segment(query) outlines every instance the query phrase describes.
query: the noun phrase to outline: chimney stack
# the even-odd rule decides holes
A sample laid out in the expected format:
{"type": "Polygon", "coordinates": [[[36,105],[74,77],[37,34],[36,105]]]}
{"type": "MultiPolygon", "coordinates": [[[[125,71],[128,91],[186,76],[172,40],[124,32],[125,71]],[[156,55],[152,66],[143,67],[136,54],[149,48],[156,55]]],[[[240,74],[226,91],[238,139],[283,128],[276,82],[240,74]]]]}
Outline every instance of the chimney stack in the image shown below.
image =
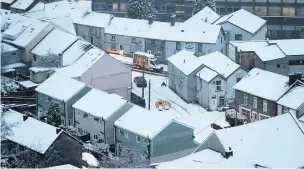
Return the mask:
{"type": "Polygon", "coordinates": [[[301,80],[302,76],[301,73],[295,73],[293,74],[289,74],[289,83],[287,84],[291,85],[298,80],[302,81],[301,80]]]}
{"type": "Polygon", "coordinates": [[[23,121],[26,121],[28,119],[28,115],[25,115],[24,113],[23,117],[23,121]]]}
{"type": "Polygon", "coordinates": [[[185,59],[183,61],[185,64],[185,59]]]}
{"type": "Polygon", "coordinates": [[[225,152],[225,158],[227,159],[231,156],[233,156],[233,150],[232,152],[231,148],[230,146],[228,152],[225,152]]]}
{"type": "Polygon", "coordinates": [[[175,24],[176,19],[176,15],[174,13],[171,17],[170,24],[171,22],[171,26],[174,26],[175,24]]]}
{"type": "Polygon", "coordinates": [[[61,128],[56,128],[56,134],[60,134],[59,133],[61,130],[61,128]]]}
{"type": "Polygon", "coordinates": [[[152,16],[148,16],[148,23],[150,26],[153,22],[153,17],[152,16]]]}
{"type": "Polygon", "coordinates": [[[212,122],[211,127],[216,130],[222,129],[222,127],[214,123],[213,124],[212,122]]]}

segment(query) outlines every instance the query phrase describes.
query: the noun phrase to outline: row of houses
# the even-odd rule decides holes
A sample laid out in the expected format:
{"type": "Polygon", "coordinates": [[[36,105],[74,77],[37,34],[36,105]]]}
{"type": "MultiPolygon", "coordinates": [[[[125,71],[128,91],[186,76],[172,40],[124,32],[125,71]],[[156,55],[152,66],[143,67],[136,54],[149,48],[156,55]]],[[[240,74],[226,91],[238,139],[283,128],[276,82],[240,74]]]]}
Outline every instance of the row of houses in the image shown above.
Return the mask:
{"type": "Polygon", "coordinates": [[[250,70],[255,67],[272,72],[287,76],[292,73],[301,72],[304,76],[304,51],[303,46],[304,40],[300,39],[291,39],[289,40],[273,40],[251,41],[234,41],[229,43],[228,52],[227,56],[237,63],[239,64],[248,70],[250,70]]]}
{"type": "Polygon", "coordinates": [[[128,55],[138,51],[150,53],[156,56],[160,62],[166,63],[168,57],[184,49],[196,52],[197,55],[202,55],[213,52],[218,51],[226,54],[228,42],[234,40],[265,40],[265,27],[266,21],[244,10],[240,10],[231,14],[221,17],[209,8],[205,8],[185,22],[175,22],[175,17],[173,16],[170,22],[160,22],[149,19],[145,20],[115,17],[109,14],[92,12],[85,7],[81,8],[74,4],[70,4],[64,0],[63,1],[45,4],[43,8],[41,3],[37,4],[37,9],[28,11],[22,15],[41,20],[49,20],[56,21],[63,27],[68,27],[68,30],[72,30],[70,26],[63,23],[63,18],[74,24],[74,30],[78,36],[84,39],[94,45],[103,50],[118,50],[128,55]],[[246,15],[247,21],[241,18],[246,15]]]}

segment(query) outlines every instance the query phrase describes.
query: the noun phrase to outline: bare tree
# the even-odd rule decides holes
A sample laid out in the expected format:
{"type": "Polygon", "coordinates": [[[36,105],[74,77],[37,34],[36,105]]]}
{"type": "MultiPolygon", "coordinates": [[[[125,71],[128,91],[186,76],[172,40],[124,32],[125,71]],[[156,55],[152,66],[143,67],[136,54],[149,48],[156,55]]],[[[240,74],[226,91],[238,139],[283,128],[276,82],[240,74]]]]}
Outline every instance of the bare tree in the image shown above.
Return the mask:
{"type": "Polygon", "coordinates": [[[12,130],[12,126],[13,127],[17,124],[15,123],[11,124],[7,124],[7,122],[5,120],[10,111],[7,109],[1,108],[1,138],[5,138],[13,134],[12,130]]]}
{"type": "Polygon", "coordinates": [[[47,68],[51,68],[60,67],[61,65],[61,54],[56,54],[50,52],[50,50],[47,54],[42,56],[38,55],[33,56],[34,60],[32,64],[32,66],[39,67],[47,68]]]}
{"type": "Polygon", "coordinates": [[[52,103],[47,113],[47,123],[52,125],[58,127],[62,124],[62,115],[60,111],[60,107],[59,103],[55,102],[52,102],[52,103]]]}

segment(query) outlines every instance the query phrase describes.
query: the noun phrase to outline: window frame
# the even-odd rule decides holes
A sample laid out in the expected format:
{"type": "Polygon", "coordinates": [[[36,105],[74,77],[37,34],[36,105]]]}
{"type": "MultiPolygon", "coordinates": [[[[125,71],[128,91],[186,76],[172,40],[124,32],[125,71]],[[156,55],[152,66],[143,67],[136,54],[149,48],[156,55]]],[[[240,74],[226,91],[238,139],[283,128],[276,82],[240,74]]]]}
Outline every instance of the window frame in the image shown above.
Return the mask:
{"type": "Polygon", "coordinates": [[[202,43],[198,43],[198,52],[203,52],[203,44],[202,43]]]}
{"type": "Polygon", "coordinates": [[[141,137],[137,135],[136,136],[136,141],[137,143],[141,143],[141,137]]]}
{"type": "Polygon", "coordinates": [[[244,96],[244,105],[246,105],[247,107],[248,103],[248,94],[246,93],[245,92],[243,98],[244,96]]]}
{"type": "Polygon", "coordinates": [[[216,80],[215,85],[216,83],[216,91],[222,91],[222,85],[221,80],[216,80]],[[219,81],[219,85],[218,83],[219,81]]]}
{"type": "Polygon", "coordinates": [[[263,109],[262,107],[263,112],[267,112],[267,107],[268,109],[267,105],[268,107],[267,103],[268,105],[267,100],[263,100],[263,109]]]}
{"type": "Polygon", "coordinates": [[[111,35],[111,41],[115,41],[116,40],[116,36],[115,35],[111,35]]]}
{"type": "Polygon", "coordinates": [[[253,99],[253,108],[256,109],[257,109],[257,104],[258,100],[257,97],[254,96],[253,99]]]}
{"type": "Polygon", "coordinates": [[[242,38],[242,34],[235,34],[235,40],[242,41],[243,39],[242,38]],[[238,38],[237,39],[237,37],[238,37],[238,38]]]}
{"type": "Polygon", "coordinates": [[[127,140],[128,138],[128,131],[124,131],[124,135],[127,140]]]}
{"type": "Polygon", "coordinates": [[[181,50],[181,42],[176,42],[176,50],[181,50]]]}

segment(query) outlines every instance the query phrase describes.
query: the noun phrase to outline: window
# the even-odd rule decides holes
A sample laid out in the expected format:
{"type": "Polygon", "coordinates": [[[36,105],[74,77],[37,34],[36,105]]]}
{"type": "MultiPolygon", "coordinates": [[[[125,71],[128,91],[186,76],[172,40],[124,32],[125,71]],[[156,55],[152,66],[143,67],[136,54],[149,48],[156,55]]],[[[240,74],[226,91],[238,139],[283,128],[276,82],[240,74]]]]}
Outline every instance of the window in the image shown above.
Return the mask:
{"type": "Polygon", "coordinates": [[[226,14],[226,10],[225,7],[217,7],[216,9],[217,13],[222,14],[226,14]]]}
{"type": "Polygon", "coordinates": [[[220,81],[216,81],[216,87],[217,91],[220,91],[221,89],[221,81],[219,80],[220,81]]]}
{"type": "Polygon", "coordinates": [[[221,44],[223,41],[222,36],[221,38],[221,44]]]}
{"type": "Polygon", "coordinates": [[[128,133],[129,132],[125,131],[125,138],[128,138],[128,133]]]}
{"type": "Polygon", "coordinates": [[[111,44],[111,49],[116,49],[116,44],[111,44]]]}
{"type": "Polygon", "coordinates": [[[97,140],[98,140],[98,135],[95,135],[94,133],[94,139],[97,140]]]}
{"type": "Polygon", "coordinates": [[[267,100],[263,100],[263,112],[267,112],[267,100]]]}
{"type": "Polygon", "coordinates": [[[181,48],[181,42],[176,42],[176,50],[180,50],[181,48]]]}
{"type": "Polygon", "coordinates": [[[251,120],[258,120],[258,114],[254,112],[251,112],[251,120]]]}
{"type": "Polygon", "coordinates": [[[87,119],[88,115],[89,114],[84,114],[83,117],[85,119],[87,119]]]}
{"type": "Polygon", "coordinates": [[[259,16],[263,16],[267,15],[267,7],[265,6],[256,6],[255,9],[255,14],[259,16]]]}
{"type": "Polygon", "coordinates": [[[123,45],[120,44],[119,46],[119,50],[123,50],[123,45]]]}
{"type": "Polygon", "coordinates": [[[244,105],[247,105],[248,103],[248,94],[246,93],[244,93],[244,105]]]}
{"type": "Polygon", "coordinates": [[[118,3],[113,3],[112,10],[113,11],[118,11],[118,3]]]}
{"type": "Polygon", "coordinates": [[[132,43],[136,42],[136,38],[132,38],[132,43]]]}
{"type": "Polygon", "coordinates": [[[202,43],[198,43],[198,52],[202,52],[203,51],[202,48],[202,43]]]}
{"type": "Polygon", "coordinates": [[[17,54],[18,53],[14,52],[13,51],[12,56],[16,56],[17,54]]]}
{"type": "Polygon", "coordinates": [[[115,41],[116,40],[115,35],[112,35],[111,38],[112,41],[115,41]]]}
{"type": "Polygon", "coordinates": [[[257,109],[257,97],[253,97],[253,108],[256,109],[257,109]]]}
{"type": "Polygon", "coordinates": [[[237,78],[237,84],[241,79],[243,78],[237,78]]]}
{"type": "Polygon", "coordinates": [[[97,123],[99,122],[99,118],[94,118],[94,122],[97,123]]]}
{"type": "Polygon", "coordinates": [[[220,96],[219,101],[219,106],[224,106],[225,102],[225,100],[223,96],[220,96]]]}
{"type": "Polygon", "coordinates": [[[126,11],[126,4],[124,3],[120,3],[120,11],[126,11]]]}
{"type": "Polygon", "coordinates": [[[140,137],[141,136],[136,136],[136,140],[139,144],[141,139],[140,137]]]}
{"type": "Polygon", "coordinates": [[[90,43],[93,44],[93,38],[94,37],[90,36],[90,43]]]}
{"type": "Polygon", "coordinates": [[[295,8],[291,7],[283,7],[283,16],[294,16],[295,14],[295,8]]]}
{"type": "Polygon", "coordinates": [[[290,39],[292,37],[291,34],[292,36],[292,31],[290,30],[286,30],[286,38],[290,39]]]}
{"type": "Polygon", "coordinates": [[[281,16],[281,7],[269,7],[269,12],[268,10],[269,14],[267,15],[272,16],[281,16]]]}
{"type": "Polygon", "coordinates": [[[304,7],[298,7],[297,10],[297,16],[304,16],[304,7]]]}
{"type": "Polygon", "coordinates": [[[155,40],[153,40],[151,41],[152,45],[155,45],[155,40]]]}
{"type": "Polygon", "coordinates": [[[33,58],[33,60],[36,61],[37,59],[37,57],[34,53],[33,58]]]}
{"type": "Polygon", "coordinates": [[[49,102],[53,100],[52,99],[51,97],[48,97],[48,100],[49,102]]]}
{"type": "Polygon", "coordinates": [[[242,40],[242,34],[235,34],[235,40],[242,40]]]}
{"type": "Polygon", "coordinates": [[[119,129],[120,136],[121,135],[125,134],[124,133],[123,130],[119,129]]]}

